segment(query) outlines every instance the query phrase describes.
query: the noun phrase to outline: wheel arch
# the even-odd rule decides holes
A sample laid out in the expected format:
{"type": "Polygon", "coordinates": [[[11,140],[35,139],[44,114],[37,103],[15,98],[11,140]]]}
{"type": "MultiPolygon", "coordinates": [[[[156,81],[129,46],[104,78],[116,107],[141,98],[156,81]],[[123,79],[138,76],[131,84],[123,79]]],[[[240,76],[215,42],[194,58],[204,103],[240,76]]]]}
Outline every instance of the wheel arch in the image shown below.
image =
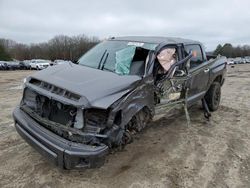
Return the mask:
{"type": "Polygon", "coordinates": [[[217,82],[218,82],[222,85],[223,80],[222,75],[217,75],[219,76],[216,76],[212,83],[217,82]]]}
{"type": "Polygon", "coordinates": [[[116,103],[114,103],[114,106],[110,108],[112,109],[109,118],[109,125],[107,126],[112,126],[113,123],[119,123],[120,128],[124,128],[129,122],[135,114],[136,115],[140,110],[145,109],[147,109],[153,117],[154,113],[154,100],[153,89],[149,88],[145,85],[141,85],[143,86],[136,89],[127,95],[125,96],[116,103]]]}
{"type": "Polygon", "coordinates": [[[114,123],[119,123],[117,124],[123,128],[127,125],[136,114],[142,110],[148,111],[149,112],[151,117],[152,117],[154,113],[150,107],[146,105],[139,105],[141,106],[136,106],[122,110],[121,108],[118,112],[117,110],[114,120],[114,123]]]}

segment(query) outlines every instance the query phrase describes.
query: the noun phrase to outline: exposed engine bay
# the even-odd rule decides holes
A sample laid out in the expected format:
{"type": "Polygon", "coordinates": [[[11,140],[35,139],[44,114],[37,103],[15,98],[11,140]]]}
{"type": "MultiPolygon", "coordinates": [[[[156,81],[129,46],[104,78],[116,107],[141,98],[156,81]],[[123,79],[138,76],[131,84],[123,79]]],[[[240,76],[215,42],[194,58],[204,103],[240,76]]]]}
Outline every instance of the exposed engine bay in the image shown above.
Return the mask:
{"type": "Polygon", "coordinates": [[[93,138],[97,137],[104,138],[106,135],[100,135],[105,128],[105,123],[107,119],[106,111],[96,109],[96,110],[93,109],[85,110],[74,107],[75,106],[66,105],[60,102],[39,94],[26,87],[21,105],[21,109],[27,113],[33,118],[40,123],[45,127],[49,129],[55,133],[71,141],[84,143],[89,144],[97,144],[93,138]]]}

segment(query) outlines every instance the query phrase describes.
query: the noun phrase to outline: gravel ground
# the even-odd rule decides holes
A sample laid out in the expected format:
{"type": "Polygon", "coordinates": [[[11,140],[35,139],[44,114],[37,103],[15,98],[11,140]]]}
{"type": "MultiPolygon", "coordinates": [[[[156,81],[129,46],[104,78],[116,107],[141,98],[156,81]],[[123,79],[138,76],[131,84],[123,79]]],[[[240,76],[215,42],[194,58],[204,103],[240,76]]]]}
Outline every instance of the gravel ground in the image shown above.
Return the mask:
{"type": "Polygon", "coordinates": [[[205,120],[200,105],[193,106],[190,110],[191,122],[191,126],[187,128],[184,114],[181,114],[169,117],[164,117],[153,122],[141,133],[136,136],[133,143],[128,145],[123,151],[108,155],[105,165],[98,169],[90,169],[78,171],[74,170],[69,171],[61,170],[48,162],[41,156],[20,137],[15,130],[11,114],[13,109],[19,102],[21,98],[22,90],[21,86],[23,78],[33,73],[33,71],[14,71],[0,72],[0,187],[109,187],[132,187],[136,188],[143,187],[190,187],[194,188],[207,187],[250,187],[250,92],[250,65],[238,65],[233,68],[228,66],[228,72],[227,79],[223,87],[221,106],[218,111],[213,113],[210,123],[205,120]]]}

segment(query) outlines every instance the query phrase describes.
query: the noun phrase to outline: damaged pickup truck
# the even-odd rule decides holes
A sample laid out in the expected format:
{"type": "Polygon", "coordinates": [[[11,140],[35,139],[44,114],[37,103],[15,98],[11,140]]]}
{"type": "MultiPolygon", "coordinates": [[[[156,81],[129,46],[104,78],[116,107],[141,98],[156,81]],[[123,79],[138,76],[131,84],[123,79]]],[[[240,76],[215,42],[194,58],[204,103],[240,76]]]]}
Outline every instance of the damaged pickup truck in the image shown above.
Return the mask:
{"type": "Polygon", "coordinates": [[[25,79],[23,97],[19,106],[14,110],[13,115],[17,132],[32,146],[39,152],[60,167],[67,169],[88,167],[87,168],[99,167],[104,164],[106,153],[115,148],[122,148],[132,141],[133,135],[142,130],[157,112],[161,111],[165,112],[179,105],[183,106],[188,118],[187,106],[202,100],[206,116],[210,116],[210,112],[218,109],[220,101],[221,91],[226,71],[226,57],[218,57],[210,60],[206,55],[202,44],[195,41],[177,38],[151,37],[119,37],[109,39],[100,43],[85,54],[79,59],[78,64],[69,63],[51,67],[45,70],[40,71],[25,79]]]}

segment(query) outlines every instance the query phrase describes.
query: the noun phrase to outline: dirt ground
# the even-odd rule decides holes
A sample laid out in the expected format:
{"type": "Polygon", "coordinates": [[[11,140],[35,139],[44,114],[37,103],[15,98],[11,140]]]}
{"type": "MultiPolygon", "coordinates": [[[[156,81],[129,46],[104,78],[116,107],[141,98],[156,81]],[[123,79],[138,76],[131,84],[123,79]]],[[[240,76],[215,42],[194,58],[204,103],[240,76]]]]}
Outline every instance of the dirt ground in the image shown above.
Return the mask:
{"type": "Polygon", "coordinates": [[[74,170],[70,171],[62,170],[49,163],[24,141],[20,137],[15,130],[11,114],[14,107],[19,103],[22,93],[21,86],[23,78],[33,73],[32,71],[18,71],[0,72],[0,187],[110,187],[131,187],[135,188],[146,187],[219,187],[250,187],[250,69],[250,65],[238,65],[233,68],[228,67],[228,72],[227,79],[223,87],[223,92],[221,105],[218,111],[213,113],[210,123],[205,120],[199,104],[190,109],[191,122],[191,126],[187,128],[184,114],[173,116],[170,119],[165,117],[155,121],[141,133],[137,135],[133,143],[128,145],[123,151],[108,155],[105,165],[98,169],[90,169],[78,171],[74,170]]]}

